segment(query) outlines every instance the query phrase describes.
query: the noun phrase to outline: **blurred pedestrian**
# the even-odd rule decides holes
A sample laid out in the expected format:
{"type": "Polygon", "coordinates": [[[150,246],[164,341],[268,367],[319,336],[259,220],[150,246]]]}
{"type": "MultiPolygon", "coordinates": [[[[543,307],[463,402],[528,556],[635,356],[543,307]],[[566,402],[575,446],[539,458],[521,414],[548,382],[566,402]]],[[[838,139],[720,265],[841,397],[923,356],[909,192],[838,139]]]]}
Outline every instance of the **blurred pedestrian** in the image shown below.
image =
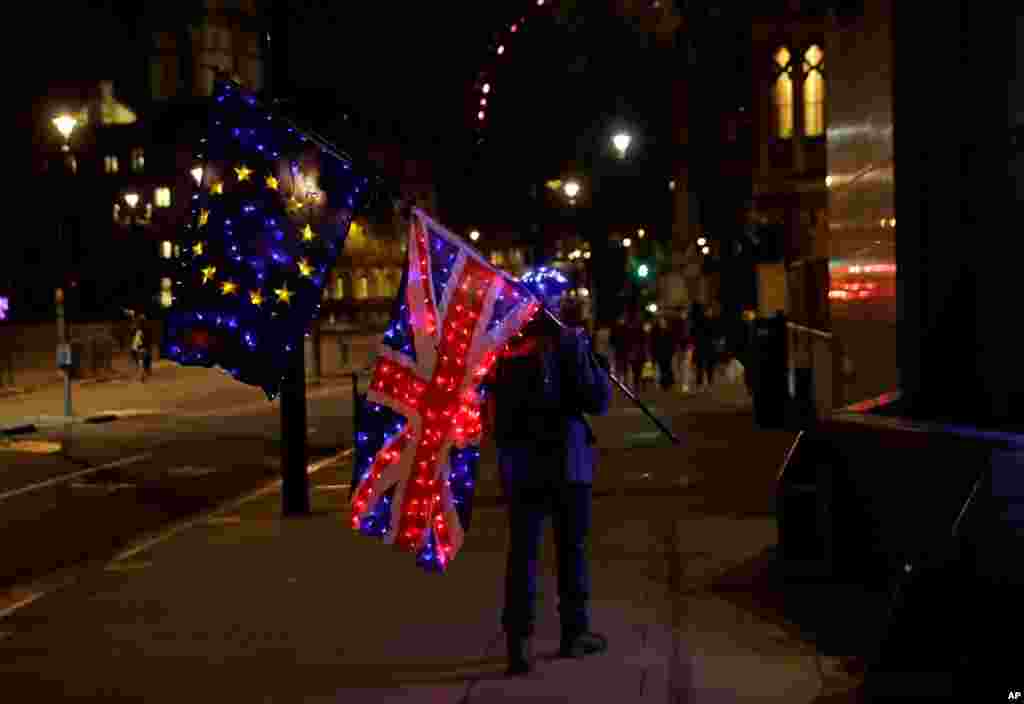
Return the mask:
{"type": "Polygon", "coordinates": [[[693,358],[696,375],[695,383],[697,390],[704,391],[709,390],[713,382],[715,369],[717,364],[717,332],[714,320],[702,303],[694,303],[691,309],[690,322],[695,354],[693,358]]]}
{"type": "Polygon", "coordinates": [[[667,391],[675,385],[675,376],[673,366],[673,359],[676,353],[676,341],[665,317],[659,317],[652,332],[651,347],[653,356],[658,368],[659,382],[662,390],[667,391]]]}
{"type": "MultiPolygon", "coordinates": [[[[533,668],[530,640],[534,630],[540,546],[546,515],[553,517],[558,569],[559,610],[561,626],[560,655],[575,659],[607,649],[607,638],[590,631],[589,607],[590,580],[586,546],[590,525],[595,438],[584,414],[601,415],[607,412],[611,394],[607,358],[592,353],[588,340],[578,327],[559,328],[541,311],[496,363],[486,386],[487,424],[493,429],[502,484],[508,503],[510,537],[502,618],[508,653],[508,675],[526,674],[533,668]]],[[[523,277],[526,284],[544,282],[544,289],[534,288],[549,309],[558,310],[561,292],[553,284],[560,280],[523,277]]],[[[571,308],[565,317],[573,319],[571,308]]]]}
{"type": "Polygon", "coordinates": [[[691,384],[690,329],[687,312],[685,310],[679,312],[673,319],[670,327],[675,345],[675,351],[674,364],[682,391],[688,392],[691,384]]]}
{"type": "Polygon", "coordinates": [[[135,327],[132,338],[131,347],[132,356],[138,373],[138,378],[141,383],[145,382],[147,378],[151,373],[152,357],[151,347],[145,323],[145,316],[141,315],[135,318],[135,327]]]}
{"type": "Polygon", "coordinates": [[[648,336],[644,329],[642,321],[634,314],[627,319],[627,342],[626,353],[631,385],[638,390],[641,386],[643,367],[649,356],[648,344],[648,336]]]}

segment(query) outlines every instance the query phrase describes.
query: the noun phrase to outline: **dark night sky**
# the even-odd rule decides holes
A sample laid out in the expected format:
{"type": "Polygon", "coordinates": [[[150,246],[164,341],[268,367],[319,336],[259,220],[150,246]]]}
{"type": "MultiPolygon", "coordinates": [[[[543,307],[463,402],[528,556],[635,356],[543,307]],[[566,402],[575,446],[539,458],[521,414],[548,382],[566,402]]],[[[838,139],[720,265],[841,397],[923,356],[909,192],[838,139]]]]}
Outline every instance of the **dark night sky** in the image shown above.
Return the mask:
{"type": "MultiPolygon", "coordinates": [[[[448,171],[447,178],[487,175],[486,203],[501,208],[503,191],[526,192],[521,182],[562,175],[574,161],[583,167],[588,157],[605,149],[612,130],[622,119],[639,137],[649,139],[666,133],[668,92],[659,74],[668,69],[663,54],[646,45],[648,38],[606,10],[604,2],[577,2],[585,11],[530,22],[510,46],[493,78],[487,142],[475,167],[467,167],[475,106],[471,87],[479,69],[494,58],[494,35],[531,9],[532,0],[477,3],[285,2],[286,31],[277,33],[276,49],[286,44],[284,80],[275,84],[275,97],[330,96],[353,108],[384,137],[396,119],[413,149],[448,171]]],[[[32,88],[39,95],[57,78],[97,79],[145,71],[130,43],[142,34],[135,29],[140,4],[123,0],[100,0],[87,3],[69,3],[53,18],[40,17],[52,41],[44,59],[29,66],[32,88]]]]}

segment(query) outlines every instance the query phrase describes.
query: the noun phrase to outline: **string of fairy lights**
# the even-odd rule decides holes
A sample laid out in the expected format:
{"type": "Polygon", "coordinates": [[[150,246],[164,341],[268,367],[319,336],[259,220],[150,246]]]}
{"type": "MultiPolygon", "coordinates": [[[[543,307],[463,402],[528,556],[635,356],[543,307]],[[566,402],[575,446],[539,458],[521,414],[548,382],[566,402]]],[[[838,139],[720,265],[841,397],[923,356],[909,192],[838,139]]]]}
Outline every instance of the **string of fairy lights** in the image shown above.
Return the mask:
{"type": "Polygon", "coordinates": [[[516,19],[504,26],[497,34],[492,46],[491,61],[480,70],[473,91],[473,108],[475,112],[474,118],[477,126],[477,135],[479,142],[483,139],[496,90],[496,81],[498,69],[509,62],[507,58],[519,44],[526,41],[523,37],[529,21],[531,26],[543,16],[549,14],[557,3],[546,0],[532,0],[527,9],[516,19]]]}
{"type": "MultiPolygon", "coordinates": [[[[512,56],[521,54],[530,43],[528,28],[536,25],[541,19],[553,17],[558,11],[559,2],[553,0],[530,0],[525,9],[514,19],[497,31],[489,48],[489,59],[480,70],[474,83],[471,102],[472,120],[475,125],[478,144],[482,143],[489,123],[489,116],[493,113],[495,97],[497,93],[497,79],[501,69],[510,65],[512,56]]],[[[648,5],[651,12],[662,12],[663,3],[658,0],[654,0],[648,5]]]]}

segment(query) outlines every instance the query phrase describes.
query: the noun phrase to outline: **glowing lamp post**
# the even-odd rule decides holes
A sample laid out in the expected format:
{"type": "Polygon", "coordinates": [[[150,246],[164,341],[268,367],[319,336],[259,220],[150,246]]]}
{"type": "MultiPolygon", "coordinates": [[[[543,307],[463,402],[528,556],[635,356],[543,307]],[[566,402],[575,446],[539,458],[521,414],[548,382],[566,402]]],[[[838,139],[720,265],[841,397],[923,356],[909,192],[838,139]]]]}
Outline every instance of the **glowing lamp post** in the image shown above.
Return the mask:
{"type": "Polygon", "coordinates": [[[624,158],[633,138],[628,133],[617,133],[612,140],[613,144],[618,153],[620,158],[624,158]]]}
{"type": "Polygon", "coordinates": [[[574,180],[570,180],[564,184],[563,189],[564,193],[569,199],[570,205],[575,205],[575,200],[581,190],[580,184],[574,180]]]}
{"type": "Polygon", "coordinates": [[[61,149],[66,152],[70,150],[70,139],[71,135],[78,124],[77,119],[68,114],[62,114],[52,119],[52,123],[63,137],[65,142],[61,149]]]}

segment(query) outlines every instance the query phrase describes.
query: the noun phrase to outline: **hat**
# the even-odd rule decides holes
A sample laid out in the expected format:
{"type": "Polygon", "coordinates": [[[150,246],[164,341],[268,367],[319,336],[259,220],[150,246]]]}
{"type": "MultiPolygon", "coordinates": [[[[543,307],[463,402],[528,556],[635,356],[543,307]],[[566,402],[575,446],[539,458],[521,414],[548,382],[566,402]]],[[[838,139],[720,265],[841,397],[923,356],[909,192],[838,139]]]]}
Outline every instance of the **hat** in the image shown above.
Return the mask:
{"type": "Polygon", "coordinates": [[[557,311],[563,296],[570,286],[569,279],[557,269],[546,267],[541,267],[526,272],[519,280],[550,310],[557,311]]]}

